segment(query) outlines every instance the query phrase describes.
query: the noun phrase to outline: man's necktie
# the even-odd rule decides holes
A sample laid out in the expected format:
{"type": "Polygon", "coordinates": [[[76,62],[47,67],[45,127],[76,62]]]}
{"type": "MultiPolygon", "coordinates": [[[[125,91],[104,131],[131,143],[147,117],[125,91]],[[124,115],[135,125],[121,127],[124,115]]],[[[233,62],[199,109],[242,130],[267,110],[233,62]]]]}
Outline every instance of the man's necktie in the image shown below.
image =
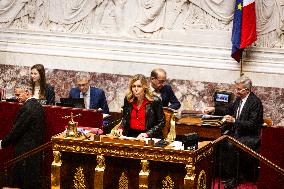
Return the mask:
{"type": "Polygon", "coordinates": [[[240,100],[239,105],[237,111],[236,119],[239,119],[241,112],[242,100],[240,100]]]}

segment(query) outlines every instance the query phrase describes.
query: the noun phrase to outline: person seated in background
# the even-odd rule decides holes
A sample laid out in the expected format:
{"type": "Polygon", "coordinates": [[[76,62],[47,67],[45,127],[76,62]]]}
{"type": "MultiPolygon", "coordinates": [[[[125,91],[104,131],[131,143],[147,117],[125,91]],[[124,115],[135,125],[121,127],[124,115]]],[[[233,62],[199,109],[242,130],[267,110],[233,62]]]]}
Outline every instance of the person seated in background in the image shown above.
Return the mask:
{"type": "Polygon", "coordinates": [[[55,97],[54,86],[53,88],[50,84],[46,83],[45,70],[44,66],[41,64],[36,64],[31,67],[31,78],[32,92],[33,96],[37,99],[39,99],[42,104],[50,105],[54,105],[55,103],[55,97]]]}
{"type": "MultiPolygon", "coordinates": [[[[224,118],[227,129],[224,134],[231,136],[252,149],[257,151],[260,145],[260,130],[263,123],[263,108],[261,100],[251,91],[252,85],[252,81],[247,77],[243,76],[235,81],[235,90],[236,100],[225,109],[221,108],[210,107],[206,107],[203,111],[205,113],[209,113],[214,112],[215,115],[225,115],[224,118]]],[[[228,178],[225,183],[225,188],[232,188],[236,185],[237,159],[236,161],[237,154],[236,150],[231,143],[227,143],[221,146],[221,150],[223,154],[223,158],[225,161],[223,162],[224,168],[225,173],[228,178]]]]}
{"type": "Polygon", "coordinates": [[[149,85],[145,76],[140,74],[137,74],[132,77],[129,84],[128,89],[126,96],[124,100],[122,120],[119,128],[117,129],[116,134],[120,136],[125,135],[130,137],[145,138],[150,137],[161,138],[163,137],[162,130],[165,125],[165,116],[163,110],[161,99],[150,92],[149,85]]]}
{"type": "Polygon", "coordinates": [[[169,84],[165,84],[166,82],[166,72],[164,69],[158,68],[153,70],[152,70],[151,74],[150,83],[150,88],[153,93],[162,99],[163,108],[164,107],[168,107],[172,109],[178,110],[181,106],[180,102],[179,101],[175,95],[173,91],[171,86],[169,84]]]}
{"type": "MultiPolygon", "coordinates": [[[[13,96],[9,98],[6,98],[5,95],[3,99],[7,102],[17,102],[18,104],[18,101],[16,97],[17,96],[13,96]]],[[[15,87],[13,91],[15,95],[16,91],[15,93],[16,88],[15,87]]]]}
{"type": "MultiPolygon", "coordinates": [[[[76,76],[76,81],[77,87],[71,89],[69,93],[69,98],[84,98],[85,108],[88,109],[92,109],[101,110],[103,114],[109,114],[109,109],[105,95],[104,91],[100,88],[92,87],[89,85],[90,79],[90,75],[86,73],[78,73],[76,76]]],[[[102,125],[106,125],[108,122],[106,119],[102,125]]]]}
{"type": "MultiPolygon", "coordinates": [[[[14,90],[15,96],[19,102],[23,104],[17,113],[16,117],[13,124],[13,127],[9,134],[2,140],[0,140],[0,149],[5,148],[11,145],[15,146],[15,158],[42,145],[44,141],[44,133],[45,127],[44,110],[41,104],[32,95],[32,89],[29,82],[25,80],[22,81],[17,83],[14,90]]],[[[12,182],[10,186],[25,189],[38,188],[42,188],[43,169],[42,168],[42,153],[37,153],[22,160],[18,162],[14,165],[12,169],[11,182],[12,182]]]]}

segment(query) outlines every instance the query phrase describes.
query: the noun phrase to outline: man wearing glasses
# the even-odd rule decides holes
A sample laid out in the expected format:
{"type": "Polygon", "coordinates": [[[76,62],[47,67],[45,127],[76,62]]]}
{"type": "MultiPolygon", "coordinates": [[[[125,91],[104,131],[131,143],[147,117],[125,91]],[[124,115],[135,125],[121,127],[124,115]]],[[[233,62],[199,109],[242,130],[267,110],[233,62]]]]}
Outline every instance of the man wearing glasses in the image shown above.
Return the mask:
{"type": "Polygon", "coordinates": [[[163,107],[168,107],[175,110],[179,109],[181,105],[179,101],[175,95],[173,91],[171,86],[168,84],[166,84],[166,72],[164,69],[159,68],[152,70],[151,75],[151,77],[150,88],[153,93],[161,98],[162,100],[163,107]]]}
{"type": "MultiPolygon", "coordinates": [[[[209,107],[205,108],[204,113],[214,112],[215,115],[225,115],[223,119],[228,127],[226,134],[231,136],[252,149],[257,151],[259,147],[260,137],[260,130],[263,123],[263,108],[261,100],[251,91],[252,85],[252,81],[247,77],[243,76],[235,81],[235,89],[236,99],[226,110],[219,108],[209,107]]],[[[236,184],[237,162],[237,151],[231,143],[227,143],[223,145],[221,150],[223,158],[224,171],[228,179],[225,180],[225,188],[233,188],[236,184]]]]}
{"type": "Polygon", "coordinates": [[[86,109],[101,109],[104,114],[109,114],[109,110],[106,99],[105,94],[103,90],[95,87],[91,87],[89,84],[90,78],[89,74],[83,73],[78,73],[76,76],[76,81],[77,87],[71,89],[69,93],[69,98],[84,98],[85,106],[86,109]]]}

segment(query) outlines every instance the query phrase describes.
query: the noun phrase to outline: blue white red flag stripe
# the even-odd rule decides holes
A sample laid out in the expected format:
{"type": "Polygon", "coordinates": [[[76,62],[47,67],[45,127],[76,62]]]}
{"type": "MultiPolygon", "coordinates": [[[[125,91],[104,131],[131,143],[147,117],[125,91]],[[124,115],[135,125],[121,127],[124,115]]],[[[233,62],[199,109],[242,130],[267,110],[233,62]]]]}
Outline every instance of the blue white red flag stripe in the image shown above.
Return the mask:
{"type": "Polygon", "coordinates": [[[239,62],[241,59],[243,49],[252,44],[257,39],[256,30],[256,21],[255,4],[255,0],[236,0],[235,10],[234,17],[232,33],[232,55],[231,55],[235,60],[239,62]]]}

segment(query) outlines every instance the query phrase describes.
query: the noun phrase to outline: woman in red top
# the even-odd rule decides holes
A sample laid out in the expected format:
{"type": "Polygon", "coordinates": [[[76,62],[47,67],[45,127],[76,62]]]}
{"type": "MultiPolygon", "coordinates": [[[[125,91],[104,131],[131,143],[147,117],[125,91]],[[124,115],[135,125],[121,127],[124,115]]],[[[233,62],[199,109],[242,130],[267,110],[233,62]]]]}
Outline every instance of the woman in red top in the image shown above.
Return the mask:
{"type": "Polygon", "coordinates": [[[117,131],[117,135],[124,135],[133,137],[142,138],[149,137],[162,138],[162,130],[165,124],[165,118],[163,110],[162,103],[160,98],[152,94],[149,89],[149,85],[145,76],[141,74],[138,74],[133,76],[130,80],[129,87],[126,96],[124,100],[123,112],[123,116],[122,121],[120,127],[117,131]]]}

